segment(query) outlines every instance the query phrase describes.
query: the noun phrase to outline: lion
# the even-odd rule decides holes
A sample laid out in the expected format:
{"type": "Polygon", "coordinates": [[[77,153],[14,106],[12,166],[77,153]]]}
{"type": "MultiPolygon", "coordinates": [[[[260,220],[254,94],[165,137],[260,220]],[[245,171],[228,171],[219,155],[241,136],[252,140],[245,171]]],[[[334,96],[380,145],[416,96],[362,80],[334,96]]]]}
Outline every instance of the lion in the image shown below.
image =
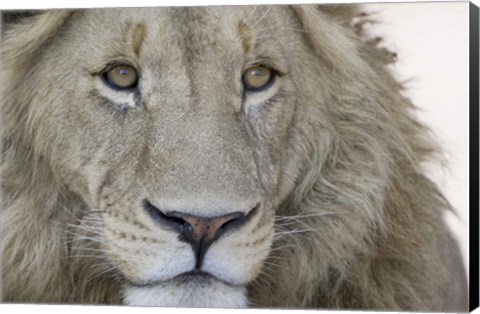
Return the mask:
{"type": "Polygon", "coordinates": [[[2,298],[4,302],[66,303],[229,308],[262,307],[437,311],[459,311],[467,308],[466,281],[459,250],[441,216],[452,208],[436,186],[424,173],[423,163],[435,159],[439,150],[426,129],[415,117],[415,108],[388,67],[396,56],[366,36],[362,26],[369,18],[357,5],[292,5],[288,6],[242,6],[60,10],[4,13],[2,25],[2,191],[1,232],[2,298]]]}

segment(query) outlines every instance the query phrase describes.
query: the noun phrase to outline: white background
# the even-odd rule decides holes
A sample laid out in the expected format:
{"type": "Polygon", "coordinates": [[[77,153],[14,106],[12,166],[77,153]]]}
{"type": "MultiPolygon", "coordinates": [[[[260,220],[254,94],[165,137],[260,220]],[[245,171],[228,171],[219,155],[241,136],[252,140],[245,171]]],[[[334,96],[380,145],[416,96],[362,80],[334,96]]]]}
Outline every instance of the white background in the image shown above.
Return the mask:
{"type": "Polygon", "coordinates": [[[447,220],[460,244],[464,258],[465,265],[468,269],[469,203],[469,51],[469,4],[465,2],[433,3],[392,3],[367,5],[368,12],[375,12],[374,17],[381,22],[368,28],[373,34],[386,36],[384,46],[398,53],[398,60],[393,69],[401,81],[408,80],[406,93],[419,108],[418,115],[433,131],[444,152],[446,166],[434,165],[429,166],[429,176],[437,182],[444,193],[458,212],[458,217],[452,214],[447,214],[447,220]]]}
{"type": "MultiPolygon", "coordinates": [[[[398,53],[399,59],[393,69],[401,79],[410,80],[407,84],[407,93],[421,110],[421,119],[432,128],[444,150],[448,163],[446,167],[430,167],[430,176],[436,180],[459,214],[459,219],[450,214],[447,219],[461,245],[466,266],[468,263],[468,214],[469,202],[468,179],[469,175],[468,130],[469,121],[468,116],[468,2],[449,3],[445,2],[415,3],[402,3],[374,4],[368,5],[369,10],[377,12],[376,17],[382,22],[370,29],[375,34],[386,36],[385,45],[398,53]]],[[[212,0],[166,0],[162,1],[142,0],[85,0],[73,2],[59,1],[33,1],[17,0],[0,2],[0,8],[42,8],[122,6],[186,5],[197,4],[233,4],[290,3],[299,1],[275,0],[271,1],[259,0],[226,1],[212,0]]],[[[11,313],[26,310],[45,312],[63,313],[67,310],[79,313],[87,311],[97,312],[112,311],[123,313],[132,313],[132,309],[113,307],[91,307],[13,306],[1,305],[0,310],[4,313],[11,313]]],[[[136,308],[135,313],[142,312],[157,313],[159,309],[136,308]]],[[[168,309],[167,312],[183,313],[185,310],[168,309]]],[[[195,310],[195,313],[211,313],[212,310],[195,310]]],[[[341,0],[321,2],[354,2],[341,0]]],[[[479,0],[472,1],[479,6],[479,0]]],[[[226,311],[214,311],[221,314],[226,311]]],[[[260,312],[251,310],[247,313],[260,312]]],[[[303,3],[316,1],[300,1],[303,3]]],[[[232,314],[237,311],[227,311],[232,314]]],[[[267,311],[271,313],[278,311],[267,311]]]]}

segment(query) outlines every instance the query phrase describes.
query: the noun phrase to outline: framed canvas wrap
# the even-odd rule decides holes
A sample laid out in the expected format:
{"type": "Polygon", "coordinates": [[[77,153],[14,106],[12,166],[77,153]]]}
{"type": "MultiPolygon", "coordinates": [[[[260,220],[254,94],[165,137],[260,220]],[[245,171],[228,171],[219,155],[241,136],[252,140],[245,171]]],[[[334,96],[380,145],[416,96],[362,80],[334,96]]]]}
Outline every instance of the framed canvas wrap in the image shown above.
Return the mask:
{"type": "Polygon", "coordinates": [[[469,149],[469,114],[475,106],[475,73],[469,48],[478,51],[470,25],[478,21],[478,7],[467,2],[418,3],[233,5],[2,10],[1,67],[1,287],[3,303],[92,304],[208,308],[265,308],[455,312],[469,310],[469,289],[478,292],[478,279],[468,280],[469,274],[478,274],[478,252],[471,255],[469,244],[469,206],[476,203],[469,196],[469,165],[478,167],[478,143],[469,149]]]}

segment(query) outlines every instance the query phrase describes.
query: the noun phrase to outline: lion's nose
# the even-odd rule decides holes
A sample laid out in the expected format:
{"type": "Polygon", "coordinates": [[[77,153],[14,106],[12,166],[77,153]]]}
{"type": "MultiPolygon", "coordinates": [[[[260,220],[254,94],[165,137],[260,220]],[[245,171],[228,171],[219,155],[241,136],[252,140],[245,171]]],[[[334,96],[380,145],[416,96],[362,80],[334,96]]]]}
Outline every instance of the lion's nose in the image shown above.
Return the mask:
{"type": "Polygon", "coordinates": [[[211,244],[219,238],[224,232],[238,228],[242,226],[250,220],[257,210],[258,206],[246,214],[242,212],[233,212],[225,215],[214,217],[202,217],[176,211],[168,211],[164,213],[150,203],[149,201],[145,200],[144,207],[152,218],[163,225],[168,227],[180,234],[180,240],[189,243],[192,247],[196,256],[196,268],[201,268],[202,263],[206,252],[211,244]]]}

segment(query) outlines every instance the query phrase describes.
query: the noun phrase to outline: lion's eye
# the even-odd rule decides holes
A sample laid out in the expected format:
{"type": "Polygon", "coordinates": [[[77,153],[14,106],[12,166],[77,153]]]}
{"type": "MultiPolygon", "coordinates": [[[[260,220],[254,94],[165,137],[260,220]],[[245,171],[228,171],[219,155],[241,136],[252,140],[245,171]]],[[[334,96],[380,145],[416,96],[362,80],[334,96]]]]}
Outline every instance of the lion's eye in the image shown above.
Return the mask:
{"type": "Polygon", "coordinates": [[[243,76],[243,80],[246,90],[256,92],[261,91],[267,88],[273,83],[274,73],[272,69],[262,66],[254,66],[249,68],[244,72],[243,76]]]}
{"type": "Polygon", "coordinates": [[[123,90],[132,88],[136,86],[138,81],[138,75],[137,71],[134,67],[127,65],[118,65],[105,72],[104,76],[108,84],[115,89],[119,89],[123,90]]]}

